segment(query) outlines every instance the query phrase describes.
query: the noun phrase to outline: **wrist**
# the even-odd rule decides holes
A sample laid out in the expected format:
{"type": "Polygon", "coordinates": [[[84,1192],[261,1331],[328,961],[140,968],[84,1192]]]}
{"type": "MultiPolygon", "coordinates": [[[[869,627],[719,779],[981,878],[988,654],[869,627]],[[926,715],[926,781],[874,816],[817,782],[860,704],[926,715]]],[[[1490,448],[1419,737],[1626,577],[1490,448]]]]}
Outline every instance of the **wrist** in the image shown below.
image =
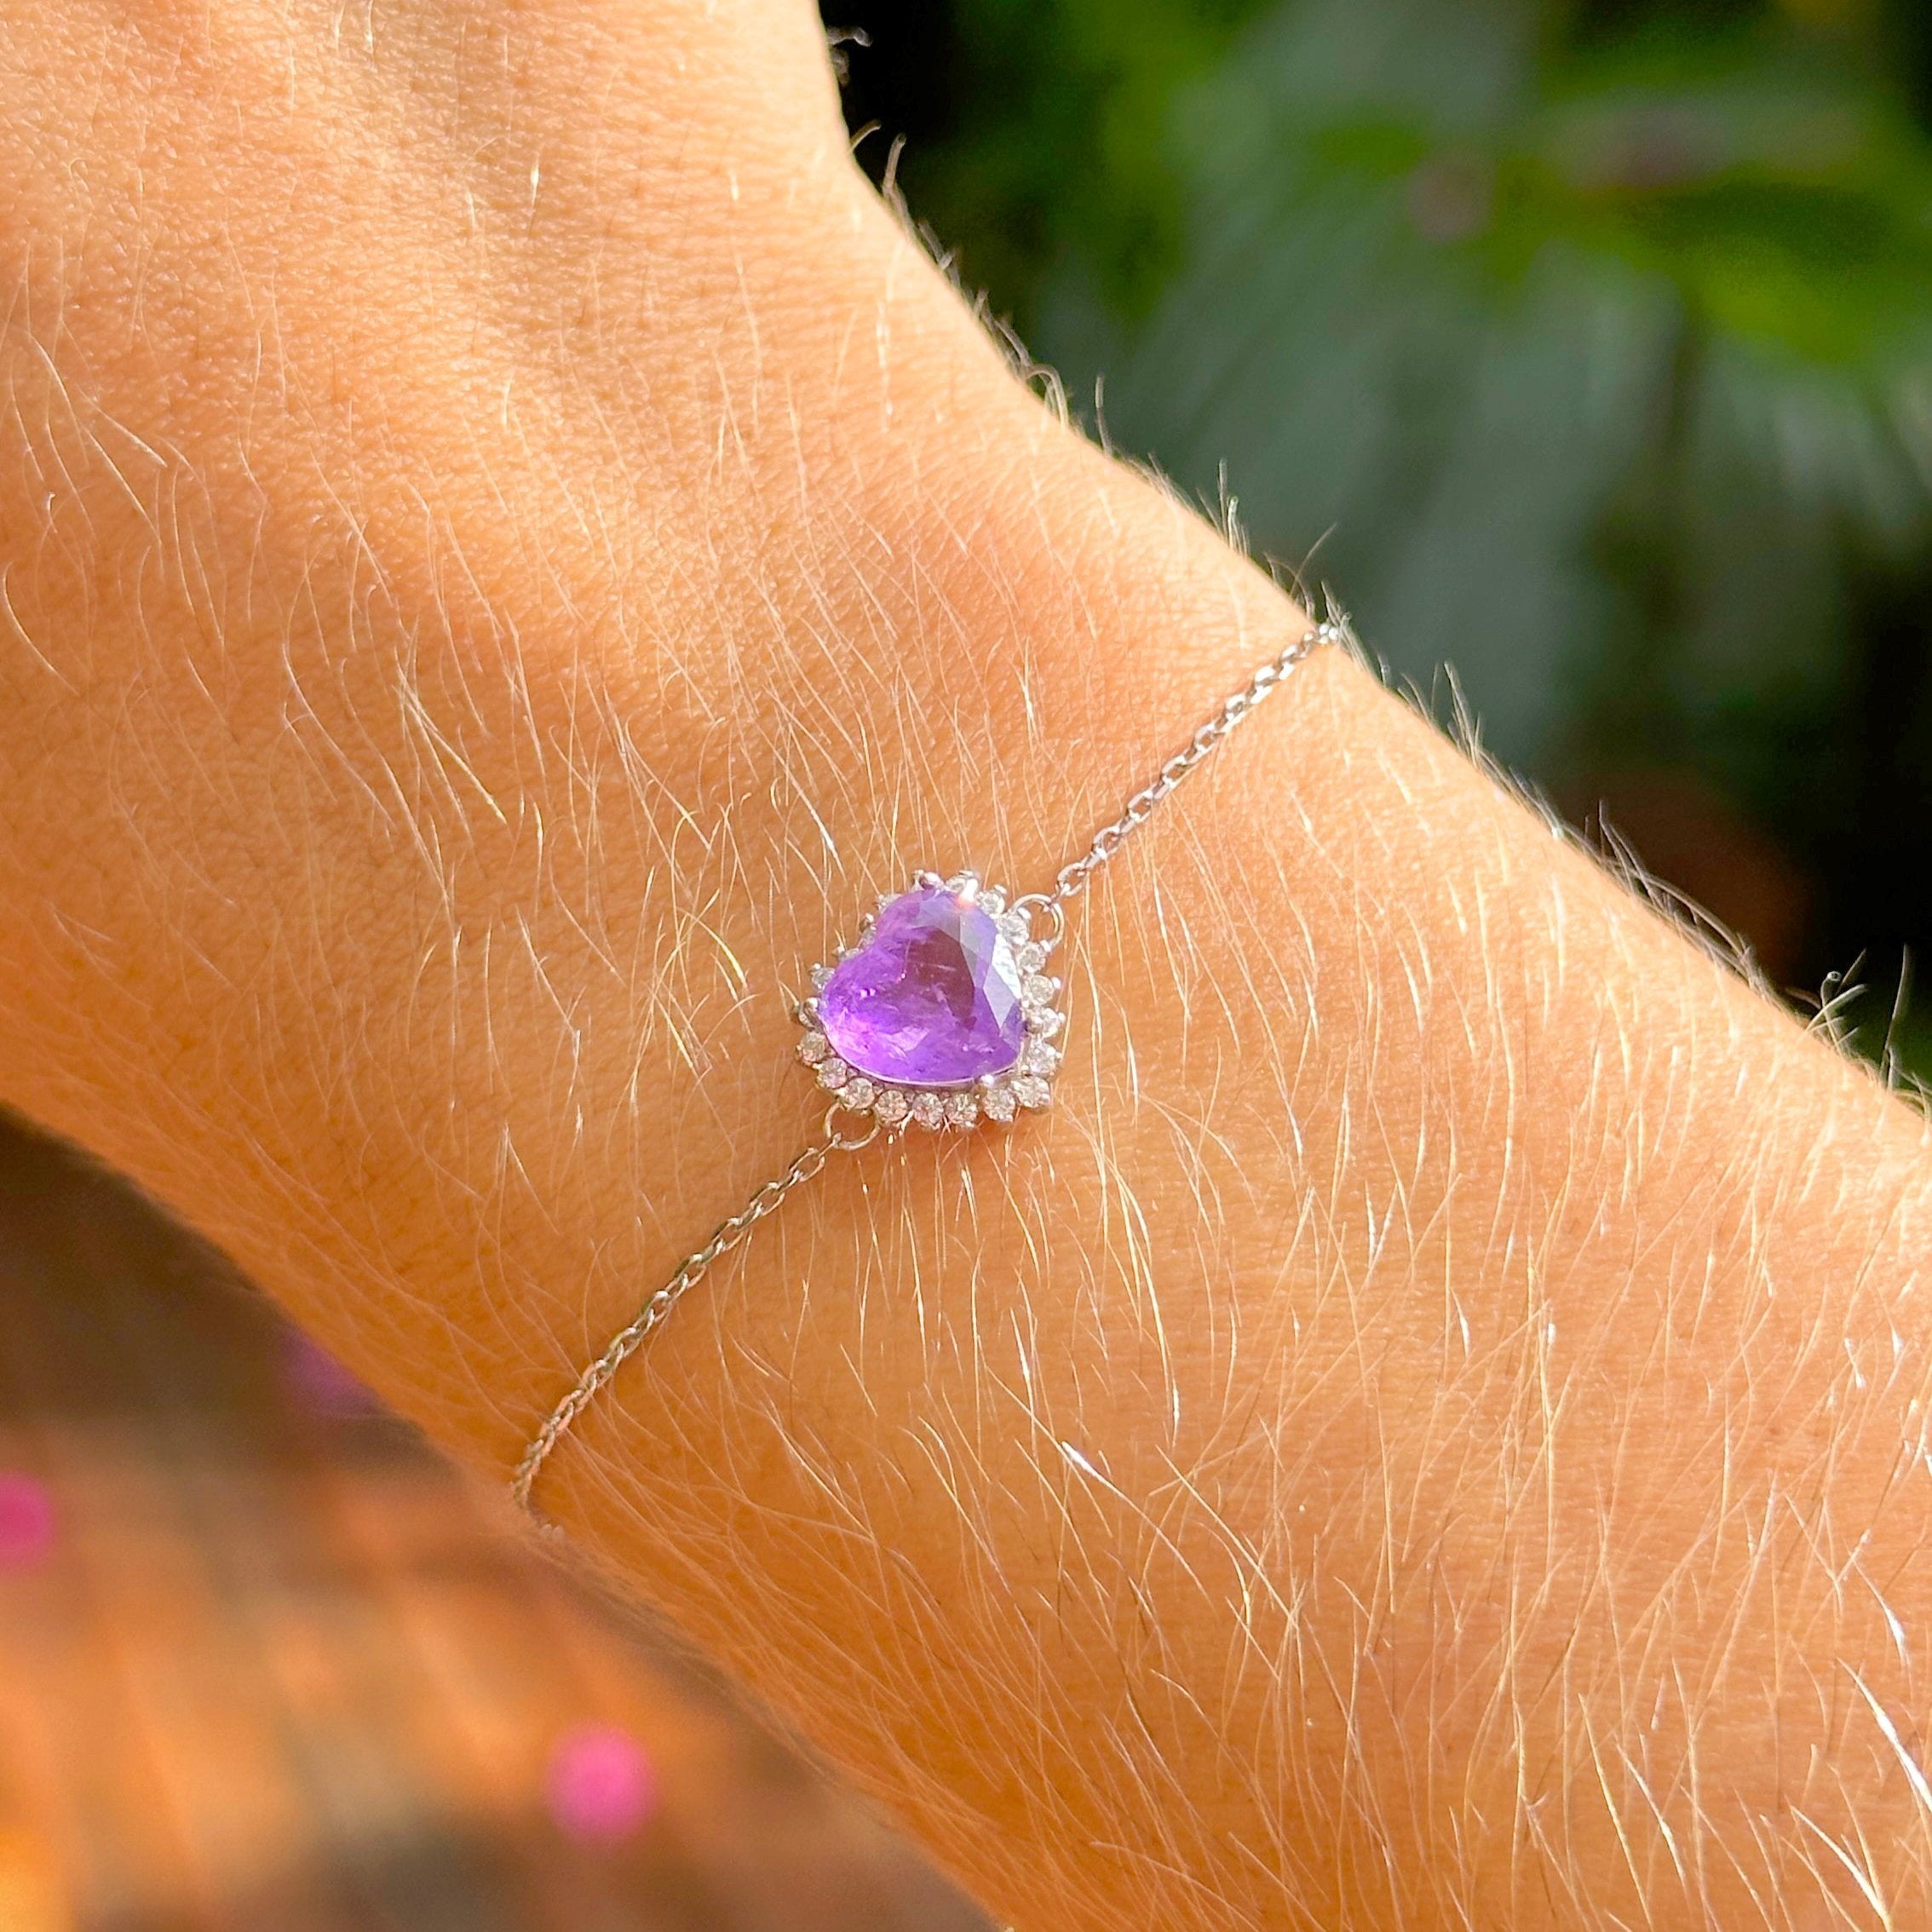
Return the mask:
{"type": "MultiPolygon", "coordinates": [[[[1724,1486],[1739,1450],[1774,1487],[1825,1453],[1888,1561],[1907,1567],[1918,1511],[1886,1497],[1881,1405],[1853,1421],[1836,1367],[1808,1346],[1823,1295],[1835,1333],[1888,1334],[1912,1245],[1872,1231],[1924,1216],[1920,1132],[1885,1095],[1665,929],[1342,660],[1320,663],[1106,879],[1069,942],[1072,1056],[1054,1114],[997,1144],[900,1147],[843,1168],[668,1330],[561,1464],[555,1506],[791,1711],[1005,1910],[1095,1927],[1134,1922],[1166,1871],[1192,1875],[1161,1910],[1182,1923],[1206,1872],[1213,1920],[1279,1913],[1283,1870],[1308,1874],[1301,1906],[1338,1923],[1337,1842],[1379,1860],[1411,1900],[1466,1856],[1472,1823],[1596,1789],[1576,1747],[1578,1716],[1679,1770],[1707,1733],[1730,1739],[1722,1802],[1740,1814],[1777,1801],[1765,1737],[1800,1720],[1777,1682],[1832,1668],[1785,1601],[1760,1595],[1724,1486]],[[1735,1679],[1642,1716],[1621,1676],[1630,1605],[1712,1642],[1682,1555],[1716,1537],[1737,1602],[1735,1679]],[[1414,1748],[1425,1737],[1468,1804],[1417,1807],[1414,1748]],[[1797,1159],[1831,1176],[1824,1222],[1781,1183],[1797,1159]],[[1152,1797],[1141,1853],[1117,1850],[1123,1791],[1152,1797]],[[1808,1290],[1773,1311],[1758,1271],[1771,1251],[1808,1290]],[[1256,1662],[1205,1712],[1170,1689],[1226,1678],[1231,1656],[1256,1662]],[[1742,1422],[1766,1377],[1782,1377],[1781,1423],[1742,1422]],[[1199,1762],[1275,1768],[1266,1783],[1192,1778],[1199,1762]],[[1817,1435],[1796,1460],[1778,1434],[1794,1416],[1817,1435]],[[1791,1110],[1773,1110],[1738,1067],[1756,1067],[1791,1110]],[[1631,1229],[1669,1231],[1633,1257],[1631,1229]]],[[[1560,1852],[1608,1871],[1630,1791],[1578,1809],[1560,1852]]],[[[1504,1845],[1463,1872],[1463,1896],[1521,1923],[1517,1849],[1504,1845]]],[[[1843,1758],[1843,1733],[1814,1728],[1810,1749],[1843,1758]]],[[[1808,1591],[1836,1589],[1791,1546],[1808,1591]]]]}

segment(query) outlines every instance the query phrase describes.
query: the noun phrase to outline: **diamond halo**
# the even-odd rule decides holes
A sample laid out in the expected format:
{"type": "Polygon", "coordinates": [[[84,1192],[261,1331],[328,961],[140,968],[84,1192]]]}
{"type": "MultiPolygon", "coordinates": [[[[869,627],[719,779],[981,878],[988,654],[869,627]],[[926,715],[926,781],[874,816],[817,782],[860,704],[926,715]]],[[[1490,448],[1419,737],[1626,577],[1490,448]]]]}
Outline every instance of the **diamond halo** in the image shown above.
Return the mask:
{"type": "Polygon", "coordinates": [[[812,969],[813,992],[794,1009],[802,1031],[796,1055],[837,1105],[873,1117],[884,1130],[962,1130],[984,1121],[1003,1125],[1048,1106],[1061,1058],[1061,982],[1046,970],[1061,933],[1057,908],[1040,897],[1015,899],[968,870],[949,876],[918,871],[906,890],[884,896],[831,962],[812,969]]]}

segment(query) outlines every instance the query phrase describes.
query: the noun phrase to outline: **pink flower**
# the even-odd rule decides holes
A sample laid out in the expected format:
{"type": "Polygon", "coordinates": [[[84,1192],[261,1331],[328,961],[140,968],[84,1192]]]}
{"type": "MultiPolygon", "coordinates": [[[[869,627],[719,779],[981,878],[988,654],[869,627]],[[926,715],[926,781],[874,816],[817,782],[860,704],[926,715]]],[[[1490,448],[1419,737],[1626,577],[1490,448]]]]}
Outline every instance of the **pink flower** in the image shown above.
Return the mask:
{"type": "Polygon", "coordinates": [[[25,1569],[37,1564],[49,1553],[55,1538],[57,1521],[54,1502],[45,1485],[24,1474],[0,1472],[0,1569],[25,1569]]]}
{"type": "Polygon", "coordinates": [[[582,1841],[609,1843],[631,1834],[655,1812],[658,1797],[656,1774],[642,1747],[628,1733],[614,1726],[591,1724],[572,1728],[560,1739],[551,1755],[547,1776],[547,1804],[553,1821],[566,1836],[582,1841]]]}

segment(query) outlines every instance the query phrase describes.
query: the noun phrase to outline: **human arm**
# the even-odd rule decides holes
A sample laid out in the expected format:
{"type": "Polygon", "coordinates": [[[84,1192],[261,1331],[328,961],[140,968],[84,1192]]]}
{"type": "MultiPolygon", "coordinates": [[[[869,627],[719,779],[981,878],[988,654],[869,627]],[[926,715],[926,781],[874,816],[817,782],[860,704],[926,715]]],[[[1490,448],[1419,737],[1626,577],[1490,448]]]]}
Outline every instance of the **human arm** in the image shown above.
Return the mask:
{"type": "MultiPolygon", "coordinates": [[[[499,1476],[589,1354],[816,1124],[782,989],[910,865],[971,862],[1038,884],[1301,618],[1210,532],[1041,409],[851,168],[814,17],[782,1],[360,13],[226,0],[209,9],[22,8],[0,53],[0,227],[10,291],[0,538],[0,1094],[127,1171],[211,1237],[440,1440],[499,1476]]],[[[969,1145],[915,1141],[838,1164],[682,1308],[558,1452],[544,1505],[814,1737],[1019,1928],[1726,1922],[1909,1923],[1929,1906],[1917,1645],[1928,1613],[1924,1135],[1916,1117],[1682,940],[1343,659],[1307,665],[1095,887],[1070,941],[1071,1058],[1053,1113],[969,1145]]]]}

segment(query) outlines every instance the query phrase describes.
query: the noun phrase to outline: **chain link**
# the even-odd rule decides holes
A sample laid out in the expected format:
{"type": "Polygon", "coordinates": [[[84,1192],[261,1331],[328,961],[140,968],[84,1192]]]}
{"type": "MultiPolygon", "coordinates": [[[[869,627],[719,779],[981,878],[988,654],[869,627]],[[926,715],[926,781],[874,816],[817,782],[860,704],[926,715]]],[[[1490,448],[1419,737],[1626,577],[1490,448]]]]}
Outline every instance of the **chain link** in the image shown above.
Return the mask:
{"type": "MultiPolygon", "coordinates": [[[[840,1104],[833,1102],[818,1134],[780,1174],[762,1183],[739,1212],[722,1222],[704,1245],[687,1256],[563,1397],[532,1440],[514,1473],[510,1491],[516,1504],[534,1516],[533,1486],[548,1458],[579,1415],[714,1266],[743,1243],[756,1226],[822,1171],[834,1153],[855,1152],[877,1139],[883,1128],[876,1116],[856,1138],[840,1136],[840,1104]]],[[[1095,833],[1086,853],[1059,870],[1052,893],[1028,894],[1013,903],[1052,922],[1050,937],[1056,941],[1064,928],[1066,904],[1085,890],[1093,877],[1188,775],[1317,647],[1344,636],[1341,624],[1324,622],[1308,630],[1256,672],[1247,687],[1230,697],[1215,716],[1196,730],[1187,745],[1167,760],[1153,779],[1129,799],[1118,817],[1095,833]]]]}
{"type": "Polygon", "coordinates": [[[782,1173],[762,1183],[739,1212],[720,1223],[708,1241],[684,1259],[671,1277],[648,1298],[633,1320],[614,1336],[602,1354],[587,1367],[573,1388],[559,1403],[527,1448],[515,1473],[510,1488],[514,1501],[533,1514],[532,1497],[536,1478],[557,1442],[624,1364],[670,1316],[678,1303],[716,1263],[742,1244],[757,1223],[775,1212],[793,1192],[818,1176],[835,1153],[854,1153],[871,1144],[882,1130],[876,1117],[860,1136],[847,1139],[838,1133],[839,1107],[836,1101],[828,1110],[821,1132],[801,1151],[782,1173]]]}
{"type": "Polygon", "coordinates": [[[1096,832],[1087,852],[1060,870],[1053,893],[1038,900],[1040,905],[1057,907],[1084,892],[1093,877],[1193,771],[1205,761],[1249,715],[1317,647],[1342,635],[1340,625],[1325,622],[1309,628],[1274,658],[1258,669],[1246,688],[1229,697],[1216,716],[1199,727],[1187,745],[1165,762],[1152,781],[1128,800],[1119,817],[1096,832]]]}

